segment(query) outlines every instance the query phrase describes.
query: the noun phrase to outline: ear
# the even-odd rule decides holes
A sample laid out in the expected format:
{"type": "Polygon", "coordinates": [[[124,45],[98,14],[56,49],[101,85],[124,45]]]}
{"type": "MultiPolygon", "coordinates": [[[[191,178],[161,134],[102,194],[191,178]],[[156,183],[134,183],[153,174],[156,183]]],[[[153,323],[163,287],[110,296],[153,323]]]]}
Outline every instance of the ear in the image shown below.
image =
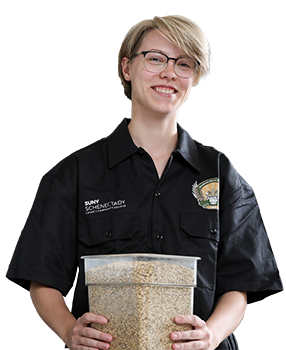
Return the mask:
{"type": "Polygon", "coordinates": [[[123,57],[121,62],[122,72],[123,75],[126,81],[131,81],[130,68],[130,63],[128,58],[127,57],[123,57]]]}

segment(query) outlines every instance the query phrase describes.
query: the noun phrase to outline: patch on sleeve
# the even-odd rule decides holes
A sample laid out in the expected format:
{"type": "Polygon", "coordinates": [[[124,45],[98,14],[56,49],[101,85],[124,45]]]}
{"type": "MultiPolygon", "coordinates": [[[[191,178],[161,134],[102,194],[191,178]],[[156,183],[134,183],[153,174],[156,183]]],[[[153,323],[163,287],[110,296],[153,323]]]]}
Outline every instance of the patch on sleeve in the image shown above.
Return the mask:
{"type": "Polygon", "coordinates": [[[219,210],[219,178],[212,178],[201,182],[201,183],[197,184],[197,180],[192,186],[192,192],[194,196],[197,200],[199,205],[205,209],[211,209],[211,210],[215,209],[219,210]]]}

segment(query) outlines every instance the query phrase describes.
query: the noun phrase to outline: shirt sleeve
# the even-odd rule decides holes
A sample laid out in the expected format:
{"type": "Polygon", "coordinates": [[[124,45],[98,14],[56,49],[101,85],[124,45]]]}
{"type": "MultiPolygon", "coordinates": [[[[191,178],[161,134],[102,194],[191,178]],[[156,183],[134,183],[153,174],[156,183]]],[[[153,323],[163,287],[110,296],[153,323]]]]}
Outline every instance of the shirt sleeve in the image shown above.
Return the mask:
{"type": "Polygon", "coordinates": [[[217,296],[229,291],[246,291],[248,296],[248,303],[254,302],[262,299],[270,295],[283,290],[282,284],[277,266],[263,222],[255,195],[252,189],[240,175],[236,171],[225,156],[221,154],[220,161],[220,186],[220,241],[218,254],[217,275],[217,296]]]}
{"type": "Polygon", "coordinates": [[[65,296],[68,292],[73,284],[77,268],[77,240],[76,217],[76,202],[71,192],[61,180],[54,175],[55,170],[44,176],[41,182],[34,202],[26,223],[16,246],[6,277],[29,291],[31,281],[35,281],[49,286],[58,290],[65,296]]]}

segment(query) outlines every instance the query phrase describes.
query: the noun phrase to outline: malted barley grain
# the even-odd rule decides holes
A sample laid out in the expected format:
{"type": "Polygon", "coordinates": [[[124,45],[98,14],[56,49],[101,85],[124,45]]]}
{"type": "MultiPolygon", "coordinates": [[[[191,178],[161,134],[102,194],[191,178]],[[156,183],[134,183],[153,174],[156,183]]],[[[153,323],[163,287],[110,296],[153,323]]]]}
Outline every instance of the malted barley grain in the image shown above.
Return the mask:
{"type": "Polygon", "coordinates": [[[108,321],[107,325],[91,324],[94,328],[112,335],[111,350],[163,350],[171,349],[173,342],[169,337],[172,332],[190,329],[190,325],[179,325],[174,322],[174,316],[192,314],[193,308],[193,298],[194,270],[178,265],[159,262],[137,262],[124,262],[114,263],[91,269],[87,271],[87,281],[89,293],[90,312],[107,317],[108,321]]]}

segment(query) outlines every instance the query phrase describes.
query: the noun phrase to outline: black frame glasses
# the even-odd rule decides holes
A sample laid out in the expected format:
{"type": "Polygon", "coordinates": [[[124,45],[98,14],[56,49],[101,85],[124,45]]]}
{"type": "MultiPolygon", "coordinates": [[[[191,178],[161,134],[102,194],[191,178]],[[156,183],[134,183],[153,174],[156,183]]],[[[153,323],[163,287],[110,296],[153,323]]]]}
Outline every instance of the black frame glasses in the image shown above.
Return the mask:
{"type": "Polygon", "coordinates": [[[191,59],[194,63],[194,72],[191,74],[186,76],[185,73],[183,76],[178,70],[177,62],[180,60],[186,59],[186,57],[182,57],[176,58],[169,57],[165,54],[161,52],[153,50],[149,50],[151,51],[143,51],[135,54],[130,57],[129,60],[131,60],[141,54],[143,55],[143,63],[146,70],[152,73],[160,73],[167,67],[169,60],[173,60],[174,62],[175,70],[176,74],[182,78],[190,78],[196,74],[199,68],[200,64],[196,59],[189,57],[187,57],[187,59],[191,59]],[[148,53],[153,53],[161,55],[165,57],[166,58],[166,62],[164,62],[164,66],[162,69],[158,70],[154,69],[153,71],[149,66],[146,66],[145,58],[148,53]]]}

